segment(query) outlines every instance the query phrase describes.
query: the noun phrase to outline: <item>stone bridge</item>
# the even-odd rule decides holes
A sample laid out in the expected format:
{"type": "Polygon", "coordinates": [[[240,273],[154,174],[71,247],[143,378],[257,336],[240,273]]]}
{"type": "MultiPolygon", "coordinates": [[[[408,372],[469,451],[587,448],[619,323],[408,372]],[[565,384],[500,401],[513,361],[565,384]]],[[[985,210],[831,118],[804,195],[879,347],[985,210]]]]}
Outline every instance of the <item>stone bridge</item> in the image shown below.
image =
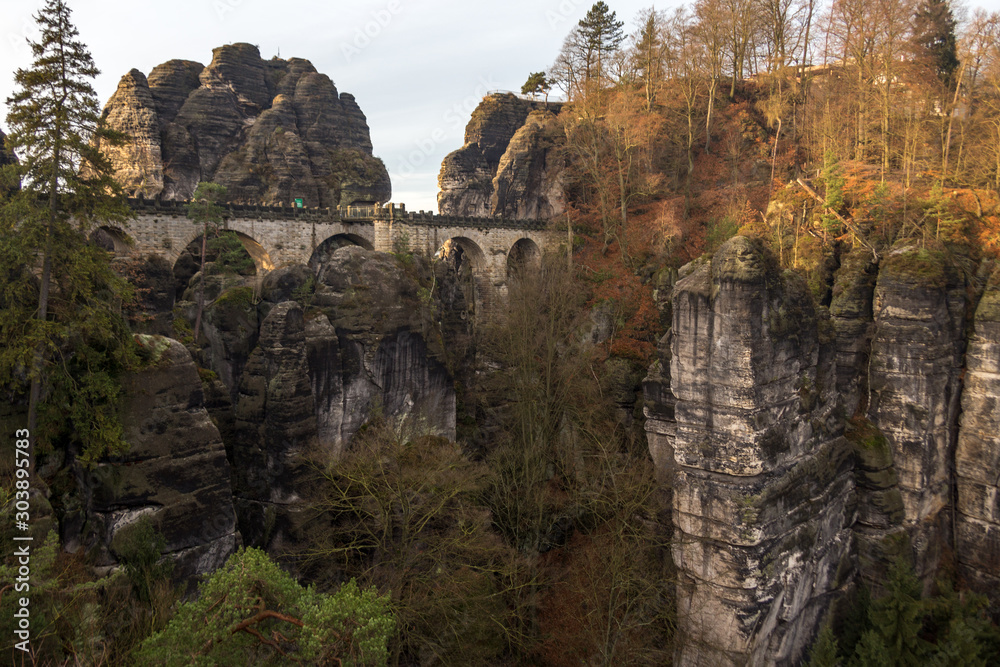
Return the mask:
{"type": "MultiPolygon", "coordinates": [[[[368,205],[325,209],[231,204],[225,206],[223,228],[236,232],[256,264],[259,275],[283,265],[315,263],[326,252],[348,243],[384,252],[405,251],[425,253],[430,256],[461,249],[461,254],[471,264],[476,290],[477,311],[488,311],[495,300],[506,295],[509,269],[527,262],[537,262],[543,250],[556,248],[563,235],[548,230],[546,221],[441,216],[428,212],[407,212],[404,205],[368,205]]],[[[101,227],[110,236],[118,255],[159,255],[173,265],[188,246],[201,237],[202,229],[186,216],[186,202],[131,199],[130,203],[137,216],[124,228],[101,227]]]]}

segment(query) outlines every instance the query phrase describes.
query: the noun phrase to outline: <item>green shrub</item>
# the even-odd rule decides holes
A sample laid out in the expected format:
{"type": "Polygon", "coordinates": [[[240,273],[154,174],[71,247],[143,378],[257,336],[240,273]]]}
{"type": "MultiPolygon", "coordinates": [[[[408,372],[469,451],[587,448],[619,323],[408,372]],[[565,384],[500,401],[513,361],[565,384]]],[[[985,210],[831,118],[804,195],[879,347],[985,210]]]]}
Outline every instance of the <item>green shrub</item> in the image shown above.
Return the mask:
{"type": "Polygon", "coordinates": [[[371,589],[362,592],[352,580],[332,595],[318,594],[312,587],[304,588],[258,549],[241,549],[202,585],[198,599],[182,605],[165,629],[144,642],[137,657],[138,665],[281,665],[296,661],[309,664],[384,665],[387,660],[387,643],[396,623],[388,611],[388,601],[371,589]]]}

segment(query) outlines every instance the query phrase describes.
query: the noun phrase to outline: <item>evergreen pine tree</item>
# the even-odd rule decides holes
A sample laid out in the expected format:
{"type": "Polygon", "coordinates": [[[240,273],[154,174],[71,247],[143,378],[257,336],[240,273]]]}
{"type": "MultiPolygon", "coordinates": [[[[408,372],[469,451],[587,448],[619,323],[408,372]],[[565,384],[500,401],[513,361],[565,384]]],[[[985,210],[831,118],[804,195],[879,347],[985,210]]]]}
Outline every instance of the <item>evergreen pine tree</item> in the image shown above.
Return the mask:
{"type": "Polygon", "coordinates": [[[859,667],[895,667],[900,663],[894,660],[892,652],[888,649],[876,630],[869,630],[862,637],[856,648],[851,665],[859,667]]]}
{"type": "Polygon", "coordinates": [[[921,586],[909,564],[900,557],[891,567],[885,595],[873,603],[871,615],[875,631],[888,651],[893,657],[895,664],[917,667],[925,664],[926,647],[924,641],[918,636],[923,624],[923,609],[921,603],[921,586]]]}
{"type": "Polygon", "coordinates": [[[583,19],[578,22],[579,34],[588,51],[596,55],[596,71],[588,71],[587,79],[594,78],[600,80],[603,75],[603,57],[616,51],[624,40],[625,36],[623,30],[624,23],[617,20],[615,12],[610,10],[606,3],[601,1],[594,4],[583,19]]]}
{"type": "Polygon", "coordinates": [[[956,24],[948,0],[922,0],[915,11],[912,40],[917,59],[932,69],[940,81],[950,90],[953,86],[954,74],[959,65],[955,28],[956,24]]]}
{"type": "Polygon", "coordinates": [[[62,0],[48,0],[35,18],[42,32],[37,42],[29,42],[34,58],[30,67],[15,72],[16,91],[9,99],[7,147],[18,156],[16,170],[21,189],[3,202],[0,223],[0,384],[17,395],[21,384],[29,383],[28,424],[33,444],[60,431],[75,432],[83,443],[88,460],[124,445],[116,411],[121,389],[116,376],[133,361],[131,338],[119,313],[122,300],[128,296],[128,286],[113,274],[107,254],[86,241],[88,232],[98,224],[124,221],[130,214],[105,158],[96,147],[98,137],[114,142],[121,138],[102,127],[98,102],[89,81],[99,73],[70,19],[70,10],[62,0]]]}
{"type": "Polygon", "coordinates": [[[838,645],[841,656],[845,658],[852,656],[864,633],[871,629],[872,625],[870,617],[871,605],[870,589],[861,581],[849,600],[849,605],[842,626],[839,630],[838,645]]]}
{"type": "Polygon", "coordinates": [[[986,667],[987,662],[980,654],[980,650],[975,631],[962,617],[955,617],[950,622],[947,637],[944,641],[939,641],[933,660],[933,664],[943,667],[986,667]]]}
{"type": "MultiPolygon", "coordinates": [[[[825,186],[825,199],[824,204],[827,209],[834,212],[839,212],[844,205],[843,190],[845,183],[840,164],[833,152],[828,149],[824,156],[824,166],[822,176],[825,186]]],[[[836,216],[829,212],[824,211],[822,218],[823,229],[832,233],[839,227],[840,222],[836,216]]]]}
{"type": "Polygon", "coordinates": [[[810,653],[809,667],[837,667],[840,663],[838,657],[838,642],[834,635],[831,624],[828,621],[822,628],[814,643],[810,653]]]}

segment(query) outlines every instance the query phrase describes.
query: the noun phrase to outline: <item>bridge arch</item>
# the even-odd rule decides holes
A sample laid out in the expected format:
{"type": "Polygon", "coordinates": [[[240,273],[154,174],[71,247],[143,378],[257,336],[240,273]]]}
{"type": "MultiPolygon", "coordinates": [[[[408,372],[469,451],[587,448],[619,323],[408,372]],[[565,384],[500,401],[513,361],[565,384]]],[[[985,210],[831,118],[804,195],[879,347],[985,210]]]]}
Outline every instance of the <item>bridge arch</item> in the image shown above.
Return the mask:
{"type": "Polygon", "coordinates": [[[434,257],[451,263],[460,275],[467,267],[470,271],[473,287],[474,309],[477,314],[484,313],[489,310],[491,281],[489,262],[485,252],[476,242],[465,236],[455,236],[446,240],[434,257]]]}
{"type": "Polygon", "coordinates": [[[130,254],[134,245],[134,241],[128,234],[118,227],[108,226],[104,225],[93,230],[88,239],[93,243],[117,256],[122,256],[130,254]]]}
{"type": "MultiPolygon", "coordinates": [[[[183,245],[168,259],[174,276],[176,295],[179,300],[190,283],[191,278],[200,270],[200,262],[202,238],[203,234],[197,233],[183,245]]],[[[253,262],[253,274],[246,271],[240,270],[241,275],[253,275],[261,276],[274,268],[269,254],[265,248],[253,238],[241,232],[234,230],[219,230],[235,234],[246,253],[253,262]]],[[[209,261],[214,261],[215,253],[209,248],[207,254],[209,261]]]]}
{"type": "Polygon", "coordinates": [[[319,265],[323,264],[333,252],[342,247],[350,245],[360,246],[368,250],[373,250],[374,246],[369,240],[357,234],[349,233],[337,233],[327,238],[314,249],[308,261],[308,266],[313,269],[317,269],[319,265]]]}
{"type": "Polygon", "coordinates": [[[536,242],[527,236],[517,240],[511,247],[507,254],[506,263],[506,273],[508,281],[519,278],[526,271],[539,268],[541,261],[541,251],[536,242]]]}
{"type": "MultiPolygon", "coordinates": [[[[230,233],[235,234],[255,264],[257,274],[261,275],[275,268],[275,266],[268,251],[255,239],[244,233],[236,230],[226,229],[219,229],[220,233],[230,233]]],[[[182,251],[192,248],[192,244],[197,243],[199,252],[202,233],[198,232],[193,235],[183,247],[182,251]]]]}

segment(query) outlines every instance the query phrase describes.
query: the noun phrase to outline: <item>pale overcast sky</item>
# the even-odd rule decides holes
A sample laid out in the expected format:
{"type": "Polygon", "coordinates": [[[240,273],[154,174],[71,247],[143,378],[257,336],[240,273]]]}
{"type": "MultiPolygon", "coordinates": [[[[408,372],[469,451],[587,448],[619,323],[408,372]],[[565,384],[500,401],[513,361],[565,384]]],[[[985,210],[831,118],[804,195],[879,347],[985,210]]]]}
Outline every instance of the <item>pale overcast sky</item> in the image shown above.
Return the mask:
{"type": "MultiPolygon", "coordinates": [[[[275,55],[306,58],[333,80],[339,91],[353,93],[367,117],[376,156],[383,158],[392,179],[393,201],[405,203],[410,210],[436,210],[437,176],[444,155],[462,146],[465,123],[480,100],[489,90],[519,90],[530,72],[547,69],[554,60],[566,34],[593,4],[593,0],[513,0],[506,2],[472,2],[468,0],[368,0],[353,2],[302,0],[156,0],[68,0],[74,23],[102,73],[94,85],[103,106],[116,88],[120,77],[134,67],[148,75],[153,67],[170,59],[187,59],[209,64],[214,47],[237,42],[257,44],[265,60],[275,55]]],[[[0,0],[0,128],[6,129],[6,100],[13,91],[13,71],[30,64],[30,52],[24,38],[37,36],[32,16],[43,4],[42,0],[0,0]]],[[[653,4],[652,0],[606,0],[631,33],[638,11],[653,4]]],[[[658,9],[678,2],[657,2],[658,9]]]]}

